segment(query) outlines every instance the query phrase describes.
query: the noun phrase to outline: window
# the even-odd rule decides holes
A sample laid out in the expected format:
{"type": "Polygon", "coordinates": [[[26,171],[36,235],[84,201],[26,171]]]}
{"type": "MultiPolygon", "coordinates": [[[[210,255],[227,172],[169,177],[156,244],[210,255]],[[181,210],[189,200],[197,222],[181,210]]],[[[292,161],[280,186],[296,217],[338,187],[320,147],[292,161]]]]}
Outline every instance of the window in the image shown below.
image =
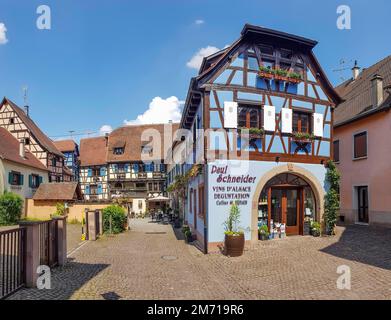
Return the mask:
{"type": "Polygon", "coordinates": [[[37,175],[33,174],[29,176],[29,187],[34,189],[38,188],[41,182],[41,179],[39,175],[37,175]]]}
{"type": "Polygon", "coordinates": [[[9,120],[9,124],[14,124],[15,122],[15,118],[10,118],[9,120]]]}
{"type": "Polygon", "coordinates": [[[153,191],[153,184],[152,183],[148,183],[148,191],[153,191]]]}
{"type": "Polygon", "coordinates": [[[260,107],[252,106],[239,106],[238,111],[238,124],[239,128],[260,128],[261,126],[261,109],[260,107]]]}
{"type": "Polygon", "coordinates": [[[25,138],[25,145],[30,145],[30,139],[29,138],[25,138]]]}
{"type": "Polygon", "coordinates": [[[98,186],[94,184],[93,184],[91,185],[90,186],[90,193],[88,194],[93,195],[97,195],[98,193],[98,186]]]}
{"type": "Polygon", "coordinates": [[[192,208],[193,210],[192,206],[193,198],[193,189],[190,189],[190,194],[189,201],[190,199],[189,204],[189,212],[192,213],[192,208]]]}
{"type": "Polygon", "coordinates": [[[367,157],[367,132],[363,132],[354,135],[354,159],[363,158],[363,157],[367,157]]]}
{"type": "Polygon", "coordinates": [[[200,185],[198,189],[198,196],[199,204],[198,209],[199,209],[198,213],[199,217],[204,217],[204,186],[202,185],[200,185]]]}
{"type": "Polygon", "coordinates": [[[146,184],[144,183],[136,183],[136,188],[139,189],[145,189],[146,188],[146,184]]]}
{"type": "Polygon", "coordinates": [[[293,130],[294,132],[311,133],[311,113],[299,112],[295,112],[294,110],[293,115],[293,130]]]}
{"type": "Polygon", "coordinates": [[[96,177],[99,176],[100,176],[100,168],[92,168],[92,176],[96,177]]]}
{"type": "Polygon", "coordinates": [[[142,210],[141,209],[143,208],[143,201],[142,200],[138,200],[138,209],[142,210]]]}
{"type": "Polygon", "coordinates": [[[338,162],[340,161],[339,150],[339,140],[337,140],[333,142],[333,148],[334,162],[338,162]]]}
{"type": "Polygon", "coordinates": [[[55,167],[56,167],[57,163],[57,160],[54,156],[52,159],[52,166],[55,167]]]}
{"type": "Polygon", "coordinates": [[[13,171],[9,173],[9,184],[15,186],[19,186],[23,185],[23,175],[19,172],[15,172],[13,171]]]}
{"type": "Polygon", "coordinates": [[[112,152],[116,155],[122,155],[124,152],[124,148],[122,147],[117,147],[119,148],[114,148],[114,152],[112,152]]]}

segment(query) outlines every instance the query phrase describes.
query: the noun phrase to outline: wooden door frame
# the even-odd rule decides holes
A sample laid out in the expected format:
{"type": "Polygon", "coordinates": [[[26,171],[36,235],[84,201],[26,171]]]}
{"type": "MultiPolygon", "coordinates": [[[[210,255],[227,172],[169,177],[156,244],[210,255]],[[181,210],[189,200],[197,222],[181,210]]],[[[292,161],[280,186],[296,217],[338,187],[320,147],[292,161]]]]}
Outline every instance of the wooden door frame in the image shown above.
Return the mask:
{"type": "MultiPolygon", "coordinates": [[[[282,220],[281,222],[286,224],[286,209],[287,199],[286,190],[297,190],[296,206],[297,210],[297,232],[293,233],[294,234],[290,233],[290,235],[303,235],[304,213],[304,187],[300,186],[271,186],[268,190],[268,226],[270,230],[271,210],[271,201],[272,189],[284,190],[281,199],[281,210],[282,210],[281,214],[282,220]]],[[[289,235],[288,230],[289,226],[286,226],[286,234],[289,235]]]]}

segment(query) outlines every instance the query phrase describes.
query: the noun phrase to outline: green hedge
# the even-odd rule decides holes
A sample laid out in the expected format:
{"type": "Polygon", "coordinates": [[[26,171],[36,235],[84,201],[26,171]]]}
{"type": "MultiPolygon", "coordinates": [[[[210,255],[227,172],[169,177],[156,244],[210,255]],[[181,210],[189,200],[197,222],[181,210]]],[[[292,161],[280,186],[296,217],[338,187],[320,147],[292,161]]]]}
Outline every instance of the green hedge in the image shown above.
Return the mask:
{"type": "Polygon", "coordinates": [[[4,194],[0,196],[0,225],[13,225],[18,224],[21,218],[23,205],[23,199],[18,195],[14,193],[9,192],[5,192],[4,194]]]}
{"type": "Polygon", "coordinates": [[[125,209],[117,205],[111,205],[103,209],[103,228],[105,233],[110,233],[110,216],[111,218],[111,232],[115,234],[123,232],[125,229],[125,225],[127,218],[125,211],[125,209]]]}

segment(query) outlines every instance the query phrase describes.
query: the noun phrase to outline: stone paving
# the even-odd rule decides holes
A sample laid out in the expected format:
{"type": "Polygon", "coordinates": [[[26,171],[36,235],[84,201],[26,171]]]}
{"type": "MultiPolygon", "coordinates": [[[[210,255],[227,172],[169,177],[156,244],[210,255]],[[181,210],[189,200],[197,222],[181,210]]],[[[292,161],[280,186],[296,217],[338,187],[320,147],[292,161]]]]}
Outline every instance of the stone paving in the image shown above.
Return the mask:
{"type": "Polygon", "coordinates": [[[361,299],[391,299],[391,233],[389,229],[378,229],[359,226],[339,227],[337,236],[317,238],[296,236],[280,240],[261,242],[246,251],[242,257],[230,258],[217,253],[204,255],[193,246],[185,244],[183,240],[178,240],[171,225],[164,225],[153,223],[147,220],[134,220],[130,231],[116,236],[102,238],[95,242],[88,242],[72,254],[67,265],[53,270],[52,284],[53,290],[21,289],[9,299],[205,299],[361,299]],[[336,285],[337,269],[341,265],[350,266],[352,278],[351,290],[339,290],[336,285]]]}

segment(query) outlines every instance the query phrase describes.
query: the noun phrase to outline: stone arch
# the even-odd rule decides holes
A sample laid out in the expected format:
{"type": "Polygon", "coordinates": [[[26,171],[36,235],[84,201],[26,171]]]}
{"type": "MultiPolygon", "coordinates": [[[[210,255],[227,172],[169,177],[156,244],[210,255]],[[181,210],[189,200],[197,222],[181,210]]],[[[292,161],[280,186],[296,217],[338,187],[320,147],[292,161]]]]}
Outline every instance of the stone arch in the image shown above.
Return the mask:
{"type": "Polygon", "coordinates": [[[323,223],[324,203],[324,199],[325,193],[324,189],[316,177],[309,171],[301,167],[294,164],[288,163],[289,164],[280,165],[265,173],[261,178],[256,187],[253,197],[252,201],[251,218],[251,242],[255,243],[258,239],[258,203],[260,195],[263,189],[269,180],[276,176],[280,174],[287,173],[293,174],[298,176],[307,182],[311,188],[313,192],[315,198],[316,206],[316,221],[323,223]]]}

